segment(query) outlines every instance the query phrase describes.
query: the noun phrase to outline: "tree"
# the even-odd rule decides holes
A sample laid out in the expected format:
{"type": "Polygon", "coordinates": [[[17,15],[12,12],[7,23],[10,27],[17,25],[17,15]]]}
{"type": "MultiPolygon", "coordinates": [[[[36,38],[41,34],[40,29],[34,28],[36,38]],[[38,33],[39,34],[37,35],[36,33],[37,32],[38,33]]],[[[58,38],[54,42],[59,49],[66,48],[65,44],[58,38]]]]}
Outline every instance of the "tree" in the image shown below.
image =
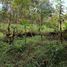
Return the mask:
{"type": "Polygon", "coordinates": [[[63,0],[56,0],[57,4],[58,11],[57,9],[58,12],[59,20],[58,19],[59,23],[60,33],[60,39],[62,43],[62,38],[63,40],[62,35],[62,24],[64,20],[63,17],[63,12],[64,14],[63,7],[63,0]]]}
{"type": "MultiPolygon", "coordinates": [[[[49,0],[45,1],[40,2],[40,3],[38,7],[41,19],[40,22],[40,29],[38,30],[43,30],[41,28],[41,27],[43,23],[43,18],[46,18],[51,17],[53,10],[52,6],[49,1],[49,0]]],[[[41,31],[40,32],[41,36],[41,40],[42,39],[42,35],[41,31]]]]}

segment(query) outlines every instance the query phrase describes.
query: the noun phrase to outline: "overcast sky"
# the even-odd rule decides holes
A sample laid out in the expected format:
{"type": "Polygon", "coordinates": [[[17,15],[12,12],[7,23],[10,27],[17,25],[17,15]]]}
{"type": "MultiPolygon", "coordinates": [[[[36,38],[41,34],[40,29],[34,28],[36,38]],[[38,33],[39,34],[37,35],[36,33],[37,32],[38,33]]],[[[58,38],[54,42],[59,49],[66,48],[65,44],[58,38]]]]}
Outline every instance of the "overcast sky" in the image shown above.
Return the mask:
{"type": "Polygon", "coordinates": [[[67,0],[64,0],[64,4],[66,8],[65,10],[67,14],[67,0]]]}
{"type": "Polygon", "coordinates": [[[67,8],[67,0],[63,0],[64,2],[64,4],[67,8]]]}
{"type": "Polygon", "coordinates": [[[0,6],[1,7],[2,7],[1,3],[0,6]]]}
{"type": "MultiPolygon", "coordinates": [[[[67,0],[62,0],[63,2],[64,8],[64,12],[67,13],[67,0]]],[[[55,3],[56,5],[55,1],[56,0],[50,0],[54,7],[55,7],[55,3]]]]}
{"type": "MultiPolygon", "coordinates": [[[[66,6],[67,8],[67,0],[61,0],[64,2],[64,6],[66,6]]],[[[54,1],[56,0],[49,0],[52,1],[55,5],[54,1]]]]}

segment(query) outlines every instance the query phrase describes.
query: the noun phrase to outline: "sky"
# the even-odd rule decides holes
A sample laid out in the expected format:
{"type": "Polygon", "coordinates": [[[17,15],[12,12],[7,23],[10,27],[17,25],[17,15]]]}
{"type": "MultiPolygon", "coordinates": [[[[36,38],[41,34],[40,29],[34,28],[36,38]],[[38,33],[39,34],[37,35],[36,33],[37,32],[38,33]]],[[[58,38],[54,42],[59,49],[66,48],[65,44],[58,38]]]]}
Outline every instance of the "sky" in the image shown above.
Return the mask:
{"type": "Polygon", "coordinates": [[[0,5],[0,9],[2,7],[1,3],[0,5]]]}
{"type": "Polygon", "coordinates": [[[2,9],[2,5],[0,3],[0,11],[2,9]]]}
{"type": "MultiPolygon", "coordinates": [[[[67,13],[67,0],[62,0],[63,2],[64,8],[64,12],[67,13]]],[[[55,3],[56,5],[55,1],[56,0],[50,0],[54,7],[55,7],[55,3]]]]}
{"type": "Polygon", "coordinates": [[[67,0],[64,0],[64,4],[66,8],[65,11],[67,14],[67,0]]]}
{"type": "MultiPolygon", "coordinates": [[[[66,6],[67,8],[67,0],[61,0],[64,2],[64,6],[66,6]]],[[[50,0],[51,2],[55,4],[54,1],[56,0],[50,0]]]]}
{"type": "Polygon", "coordinates": [[[64,4],[67,8],[67,0],[64,0],[64,4]]]}
{"type": "Polygon", "coordinates": [[[67,12],[67,0],[64,0],[64,5],[66,8],[65,9],[66,14],[67,12]]]}

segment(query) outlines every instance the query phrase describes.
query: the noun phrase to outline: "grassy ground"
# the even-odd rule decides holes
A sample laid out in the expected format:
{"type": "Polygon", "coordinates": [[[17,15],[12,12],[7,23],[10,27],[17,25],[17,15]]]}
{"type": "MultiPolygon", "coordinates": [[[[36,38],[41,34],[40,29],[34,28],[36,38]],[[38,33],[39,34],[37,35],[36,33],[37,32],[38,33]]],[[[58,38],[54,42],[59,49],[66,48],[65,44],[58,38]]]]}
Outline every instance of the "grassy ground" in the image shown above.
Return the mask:
{"type": "MultiPolygon", "coordinates": [[[[39,36],[37,36],[22,38],[18,37],[13,40],[15,41],[10,44],[4,41],[5,37],[4,39],[4,35],[1,31],[0,35],[1,33],[0,38],[0,67],[67,67],[67,42],[65,41],[63,41],[62,45],[61,43],[58,39],[56,40],[50,38],[50,36],[44,36],[41,40],[41,36],[37,35],[39,36]]],[[[0,29],[7,29],[7,27],[8,25],[3,26],[5,25],[2,26],[4,27],[0,27],[0,29]]],[[[22,29],[21,30],[24,28],[21,28],[22,27],[24,26],[19,27],[21,26],[19,25],[20,26],[16,26],[20,29],[18,30],[22,29]]],[[[45,29],[44,30],[45,32],[45,29]]]]}
{"type": "MultiPolygon", "coordinates": [[[[36,24],[28,24],[24,25],[18,24],[11,24],[10,28],[11,26],[11,30],[14,28],[16,28],[17,32],[19,32],[24,33],[26,28],[26,32],[32,31],[33,32],[38,32],[40,27],[42,32],[47,32],[54,31],[54,29],[53,28],[49,28],[44,25],[40,26],[36,24]],[[25,26],[26,26],[26,27],[25,28],[25,26]]],[[[6,24],[2,23],[0,23],[0,30],[2,30],[6,31],[8,27],[8,26],[7,22],[6,24]]]]}
{"type": "Polygon", "coordinates": [[[66,67],[67,65],[67,59],[66,54],[67,56],[67,50],[66,49],[67,45],[65,41],[64,41],[62,45],[58,40],[47,40],[49,39],[45,37],[43,38],[45,39],[41,40],[40,36],[34,36],[36,37],[32,37],[26,38],[26,42],[25,44],[25,39],[23,38],[16,38],[12,44],[10,45],[7,43],[3,41],[3,39],[0,40],[0,67],[45,67],[45,62],[47,66],[50,67],[66,67]]]}

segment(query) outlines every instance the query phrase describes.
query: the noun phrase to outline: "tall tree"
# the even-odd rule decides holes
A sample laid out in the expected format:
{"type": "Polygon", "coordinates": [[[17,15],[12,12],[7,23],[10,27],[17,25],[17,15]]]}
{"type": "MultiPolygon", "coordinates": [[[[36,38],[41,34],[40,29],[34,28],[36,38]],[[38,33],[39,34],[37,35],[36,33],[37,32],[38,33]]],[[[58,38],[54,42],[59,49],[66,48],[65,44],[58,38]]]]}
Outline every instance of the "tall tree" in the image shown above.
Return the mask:
{"type": "Polygon", "coordinates": [[[63,6],[63,0],[56,0],[58,10],[57,8],[57,12],[58,11],[59,23],[60,35],[60,36],[61,43],[63,38],[62,37],[62,24],[64,20],[63,17],[64,10],[63,12],[64,7],[63,9],[64,4],[63,6]]]}
{"type": "MultiPolygon", "coordinates": [[[[41,27],[43,23],[43,18],[47,18],[51,16],[53,11],[52,5],[51,5],[49,0],[45,1],[47,0],[44,0],[40,1],[38,8],[39,9],[40,17],[41,21],[40,19],[40,27],[39,31],[40,29],[41,38],[42,40],[42,33],[41,32],[42,28],[41,27]]],[[[44,21],[45,23],[45,20],[44,21]]]]}

